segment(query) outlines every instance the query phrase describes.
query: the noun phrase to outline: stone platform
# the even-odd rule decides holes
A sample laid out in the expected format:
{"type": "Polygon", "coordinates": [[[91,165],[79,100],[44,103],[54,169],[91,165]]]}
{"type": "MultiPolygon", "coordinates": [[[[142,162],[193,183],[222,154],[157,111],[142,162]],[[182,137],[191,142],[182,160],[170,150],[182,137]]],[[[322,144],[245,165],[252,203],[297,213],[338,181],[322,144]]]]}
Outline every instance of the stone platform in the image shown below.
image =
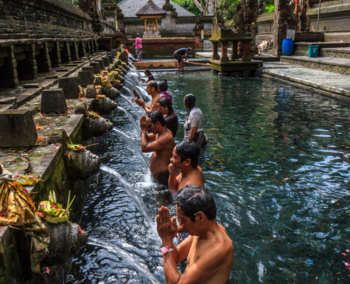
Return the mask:
{"type": "Polygon", "coordinates": [[[263,61],[259,60],[253,60],[250,62],[237,61],[221,62],[218,60],[212,60],[208,61],[210,62],[212,69],[217,71],[220,72],[226,73],[243,72],[247,71],[251,72],[255,72],[257,69],[262,67],[263,65],[263,61]]]}

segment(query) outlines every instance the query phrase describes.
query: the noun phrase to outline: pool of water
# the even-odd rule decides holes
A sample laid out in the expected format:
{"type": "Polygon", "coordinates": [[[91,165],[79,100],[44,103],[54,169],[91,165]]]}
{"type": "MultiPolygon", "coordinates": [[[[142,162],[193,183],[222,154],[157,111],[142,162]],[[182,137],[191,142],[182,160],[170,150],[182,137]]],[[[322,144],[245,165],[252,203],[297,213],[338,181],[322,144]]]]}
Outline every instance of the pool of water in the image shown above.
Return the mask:
{"type": "MultiPolygon", "coordinates": [[[[204,172],[206,187],[215,198],[218,209],[218,222],[225,227],[235,246],[235,259],[228,283],[350,283],[349,265],[350,261],[350,221],[349,217],[350,189],[349,161],[350,157],[350,118],[349,107],[331,99],[309,94],[289,86],[282,86],[267,80],[238,78],[220,78],[210,72],[183,73],[156,73],[156,80],[167,79],[174,98],[174,106],[182,125],[186,115],[182,100],[186,93],[196,94],[197,105],[205,114],[205,129],[210,141],[201,154],[200,164],[204,172]]],[[[101,171],[91,182],[81,224],[91,237],[100,241],[102,245],[98,246],[90,244],[80,250],[73,260],[69,277],[72,283],[151,283],[139,270],[149,271],[161,283],[165,282],[159,249],[161,245],[160,240],[153,234],[147,221],[124,189],[124,185],[112,175],[101,171]],[[118,247],[133,258],[128,260],[118,253],[118,247]]],[[[167,205],[174,213],[174,203],[167,191],[147,182],[147,173],[144,164],[118,134],[111,132],[105,140],[106,151],[100,154],[102,163],[118,172],[127,180],[142,199],[153,219],[161,205],[167,205]]],[[[115,127],[127,133],[139,145],[141,140],[126,115],[117,110],[110,116],[115,127]]],[[[119,97],[120,106],[133,113],[132,108],[119,97]]],[[[175,140],[180,141],[184,135],[181,127],[175,140]]]]}

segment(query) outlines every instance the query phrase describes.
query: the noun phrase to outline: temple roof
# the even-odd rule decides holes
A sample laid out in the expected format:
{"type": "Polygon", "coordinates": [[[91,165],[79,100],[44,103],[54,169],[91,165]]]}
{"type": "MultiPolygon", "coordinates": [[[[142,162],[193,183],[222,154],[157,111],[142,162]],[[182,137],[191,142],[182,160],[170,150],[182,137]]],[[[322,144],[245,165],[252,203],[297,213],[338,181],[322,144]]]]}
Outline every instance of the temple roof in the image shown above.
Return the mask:
{"type": "MultiPolygon", "coordinates": [[[[128,18],[137,17],[136,13],[138,12],[139,8],[139,7],[143,7],[147,2],[149,0],[123,0],[123,1],[118,4],[118,5],[122,10],[124,16],[128,18]]],[[[176,7],[176,12],[178,13],[178,17],[186,17],[190,16],[195,17],[195,15],[191,13],[179,5],[175,3],[171,0],[170,3],[175,9],[176,7]]],[[[164,3],[165,5],[165,0],[153,0],[154,4],[158,6],[159,7],[163,7],[164,3]]]]}
{"type": "Polygon", "coordinates": [[[136,12],[137,17],[138,16],[153,15],[163,15],[167,13],[159,7],[151,0],[149,0],[145,5],[141,7],[141,9],[136,12]]]}

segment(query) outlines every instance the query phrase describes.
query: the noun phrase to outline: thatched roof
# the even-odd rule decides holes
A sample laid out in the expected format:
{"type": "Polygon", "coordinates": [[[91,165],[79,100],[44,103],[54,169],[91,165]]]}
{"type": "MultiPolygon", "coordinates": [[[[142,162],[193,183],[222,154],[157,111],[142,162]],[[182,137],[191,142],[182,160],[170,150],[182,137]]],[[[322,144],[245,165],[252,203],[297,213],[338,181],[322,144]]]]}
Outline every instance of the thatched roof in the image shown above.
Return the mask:
{"type": "Polygon", "coordinates": [[[151,0],[149,0],[137,13],[136,11],[136,16],[154,15],[163,15],[167,13],[159,7],[151,0]]]}

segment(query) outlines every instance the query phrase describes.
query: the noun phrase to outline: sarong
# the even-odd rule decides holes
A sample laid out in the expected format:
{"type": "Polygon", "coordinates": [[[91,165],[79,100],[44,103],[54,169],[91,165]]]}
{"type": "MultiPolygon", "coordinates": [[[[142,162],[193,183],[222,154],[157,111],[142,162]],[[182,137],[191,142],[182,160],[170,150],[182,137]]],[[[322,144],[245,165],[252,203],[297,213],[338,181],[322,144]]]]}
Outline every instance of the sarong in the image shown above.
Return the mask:
{"type": "Polygon", "coordinates": [[[207,144],[208,140],[208,138],[205,134],[204,131],[199,131],[201,132],[197,132],[193,140],[199,147],[203,147],[207,144]]]}
{"type": "Polygon", "coordinates": [[[169,172],[167,171],[163,172],[161,172],[159,173],[153,174],[153,178],[154,182],[158,183],[159,184],[168,186],[169,172]]]}

